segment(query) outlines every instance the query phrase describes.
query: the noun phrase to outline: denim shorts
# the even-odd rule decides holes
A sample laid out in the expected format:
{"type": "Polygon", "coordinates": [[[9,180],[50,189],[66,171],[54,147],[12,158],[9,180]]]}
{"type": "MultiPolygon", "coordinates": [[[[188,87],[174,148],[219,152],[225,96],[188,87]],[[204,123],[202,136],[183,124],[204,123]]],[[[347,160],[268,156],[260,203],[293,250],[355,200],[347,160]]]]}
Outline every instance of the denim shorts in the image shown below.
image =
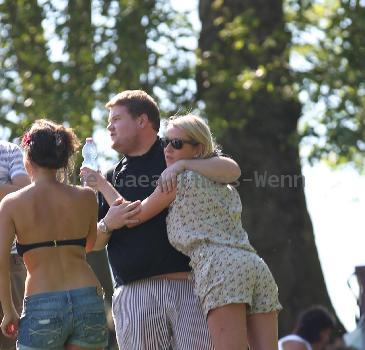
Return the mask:
{"type": "Polygon", "coordinates": [[[17,342],[17,349],[26,350],[64,349],[66,345],[73,344],[84,348],[97,349],[107,346],[108,332],[103,298],[98,291],[96,287],[87,287],[73,290],[42,293],[29,296],[24,298],[23,311],[20,320],[18,337],[17,342]]]}

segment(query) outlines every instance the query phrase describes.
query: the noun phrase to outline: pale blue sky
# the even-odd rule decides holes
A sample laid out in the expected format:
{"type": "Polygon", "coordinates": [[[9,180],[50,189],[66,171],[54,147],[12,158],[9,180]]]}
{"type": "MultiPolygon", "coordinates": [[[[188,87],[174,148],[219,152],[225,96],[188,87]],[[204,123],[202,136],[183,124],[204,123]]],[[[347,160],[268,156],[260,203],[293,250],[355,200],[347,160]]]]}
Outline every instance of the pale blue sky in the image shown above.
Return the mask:
{"type": "Polygon", "coordinates": [[[355,328],[355,315],[359,315],[355,299],[348,286],[347,282],[357,265],[365,265],[365,259],[364,248],[365,244],[364,229],[365,185],[365,179],[352,169],[348,168],[341,170],[333,171],[323,164],[319,164],[313,167],[305,166],[303,170],[306,182],[305,191],[308,209],[313,223],[316,243],[325,279],[330,297],[339,317],[349,332],[355,328]]]}

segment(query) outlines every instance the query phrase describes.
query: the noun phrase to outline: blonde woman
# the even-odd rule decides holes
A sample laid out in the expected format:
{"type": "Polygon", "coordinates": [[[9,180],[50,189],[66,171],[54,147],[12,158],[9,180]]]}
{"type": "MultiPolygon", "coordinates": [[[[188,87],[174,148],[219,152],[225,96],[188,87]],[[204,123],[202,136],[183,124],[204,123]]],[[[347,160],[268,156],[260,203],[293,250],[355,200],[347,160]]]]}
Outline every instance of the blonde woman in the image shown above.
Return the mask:
{"type": "MultiPolygon", "coordinates": [[[[157,188],[153,194],[142,202],[141,212],[135,217],[143,222],[154,216],[164,208],[169,207],[167,222],[168,238],[174,247],[190,257],[196,293],[200,298],[216,350],[247,350],[247,345],[256,350],[277,350],[277,314],[281,307],[278,298],[277,286],[269,269],[250,244],[246,231],[242,228],[241,219],[242,206],[238,192],[232,186],[218,183],[208,179],[192,171],[185,171],[178,176],[177,190],[167,193],[157,188]]],[[[194,115],[187,115],[170,119],[167,125],[165,136],[162,140],[168,169],[178,172],[184,171],[184,160],[196,158],[208,158],[214,156],[217,152],[209,127],[202,118],[194,115]]]]}
{"type": "Polygon", "coordinates": [[[23,137],[24,159],[25,167],[32,180],[31,184],[16,192],[9,194],[0,203],[0,299],[4,314],[1,324],[2,333],[8,337],[17,338],[17,349],[66,349],[70,350],[101,349],[107,345],[107,326],[104,308],[102,287],[85,259],[85,252],[92,250],[96,238],[97,206],[95,195],[91,189],[68,185],[57,180],[57,171],[67,167],[70,158],[79,146],[79,142],[72,130],[46,120],[37,120],[23,137]],[[23,310],[20,321],[12,300],[9,276],[9,256],[12,243],[15,237],[19,255],[23,256],[27,272],[23,310]]]}

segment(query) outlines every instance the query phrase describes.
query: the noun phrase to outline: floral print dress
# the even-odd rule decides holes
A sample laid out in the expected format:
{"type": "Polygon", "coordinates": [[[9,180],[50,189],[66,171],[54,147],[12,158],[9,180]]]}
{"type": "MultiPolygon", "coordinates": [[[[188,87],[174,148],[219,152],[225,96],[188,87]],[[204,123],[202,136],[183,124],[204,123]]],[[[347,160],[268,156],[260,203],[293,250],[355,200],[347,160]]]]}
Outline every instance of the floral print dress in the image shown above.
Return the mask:
{"type": "Polygon", "coordinates": [[[193,274],[195,292],[200,298],[205,315],[212,309],[232,303],[247,303],[247,314],[277,311],[281,310],[281,306],[278,299],[278,289],[274,279],[268,267],[249,243],[248,236],[241,223],[242,204],[238,193],[234,187],[212,181],[192,171],[186,171],[178,176],[178,181],[176,198],[170,207],[167,219],[167,230],[170,243],[178,250],[190,257],[193,274]]]}

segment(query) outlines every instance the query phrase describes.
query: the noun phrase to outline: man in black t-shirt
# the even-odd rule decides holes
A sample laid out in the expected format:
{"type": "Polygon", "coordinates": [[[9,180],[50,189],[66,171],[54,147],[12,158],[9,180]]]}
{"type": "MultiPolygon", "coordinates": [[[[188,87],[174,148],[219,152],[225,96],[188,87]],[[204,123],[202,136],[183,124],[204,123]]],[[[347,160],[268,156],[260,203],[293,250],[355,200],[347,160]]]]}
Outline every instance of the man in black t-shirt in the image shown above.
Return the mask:
{"type": "Polygon", "coordinates": [[[184,349],[213,349],[206,322],[198,299],[193,293],[193,287],[189,275],[189,259],[170,245],[167,236],[165,220],[167,214],[166,210],[141,225],[131,228],[125,226],[134,222],[131,218],[139,209],[139,201],[144,199],[154,192],[157,180],[162,175],[161,186],[166,190],[172,187],[178,173],[188,169],[222,182],[233,182],[240,176],[240,170],[237,164],[229,158],[218,157],[202,160],[187,160],[184,164],[166,169],[164,155],[160,140],[157,135],[160,124],[159,109],[151,96],[140,90],[128,90],[117,95],[105,105],[109,109],[108,130],[110,134],[113,149],[124,155],[121,161],[107,173],[105,177],[89,169],[82,169],[82,175],[85,179],[92,173],[94,182],[88,184],[100,191],[98,234],[94,250],[102,249],[107,245],[108,257],[116,284],[112,306],[118,344],[121,349],[184,349]],[[123,203],[114,200],[121,197],[124,199],[123,203]]]}

